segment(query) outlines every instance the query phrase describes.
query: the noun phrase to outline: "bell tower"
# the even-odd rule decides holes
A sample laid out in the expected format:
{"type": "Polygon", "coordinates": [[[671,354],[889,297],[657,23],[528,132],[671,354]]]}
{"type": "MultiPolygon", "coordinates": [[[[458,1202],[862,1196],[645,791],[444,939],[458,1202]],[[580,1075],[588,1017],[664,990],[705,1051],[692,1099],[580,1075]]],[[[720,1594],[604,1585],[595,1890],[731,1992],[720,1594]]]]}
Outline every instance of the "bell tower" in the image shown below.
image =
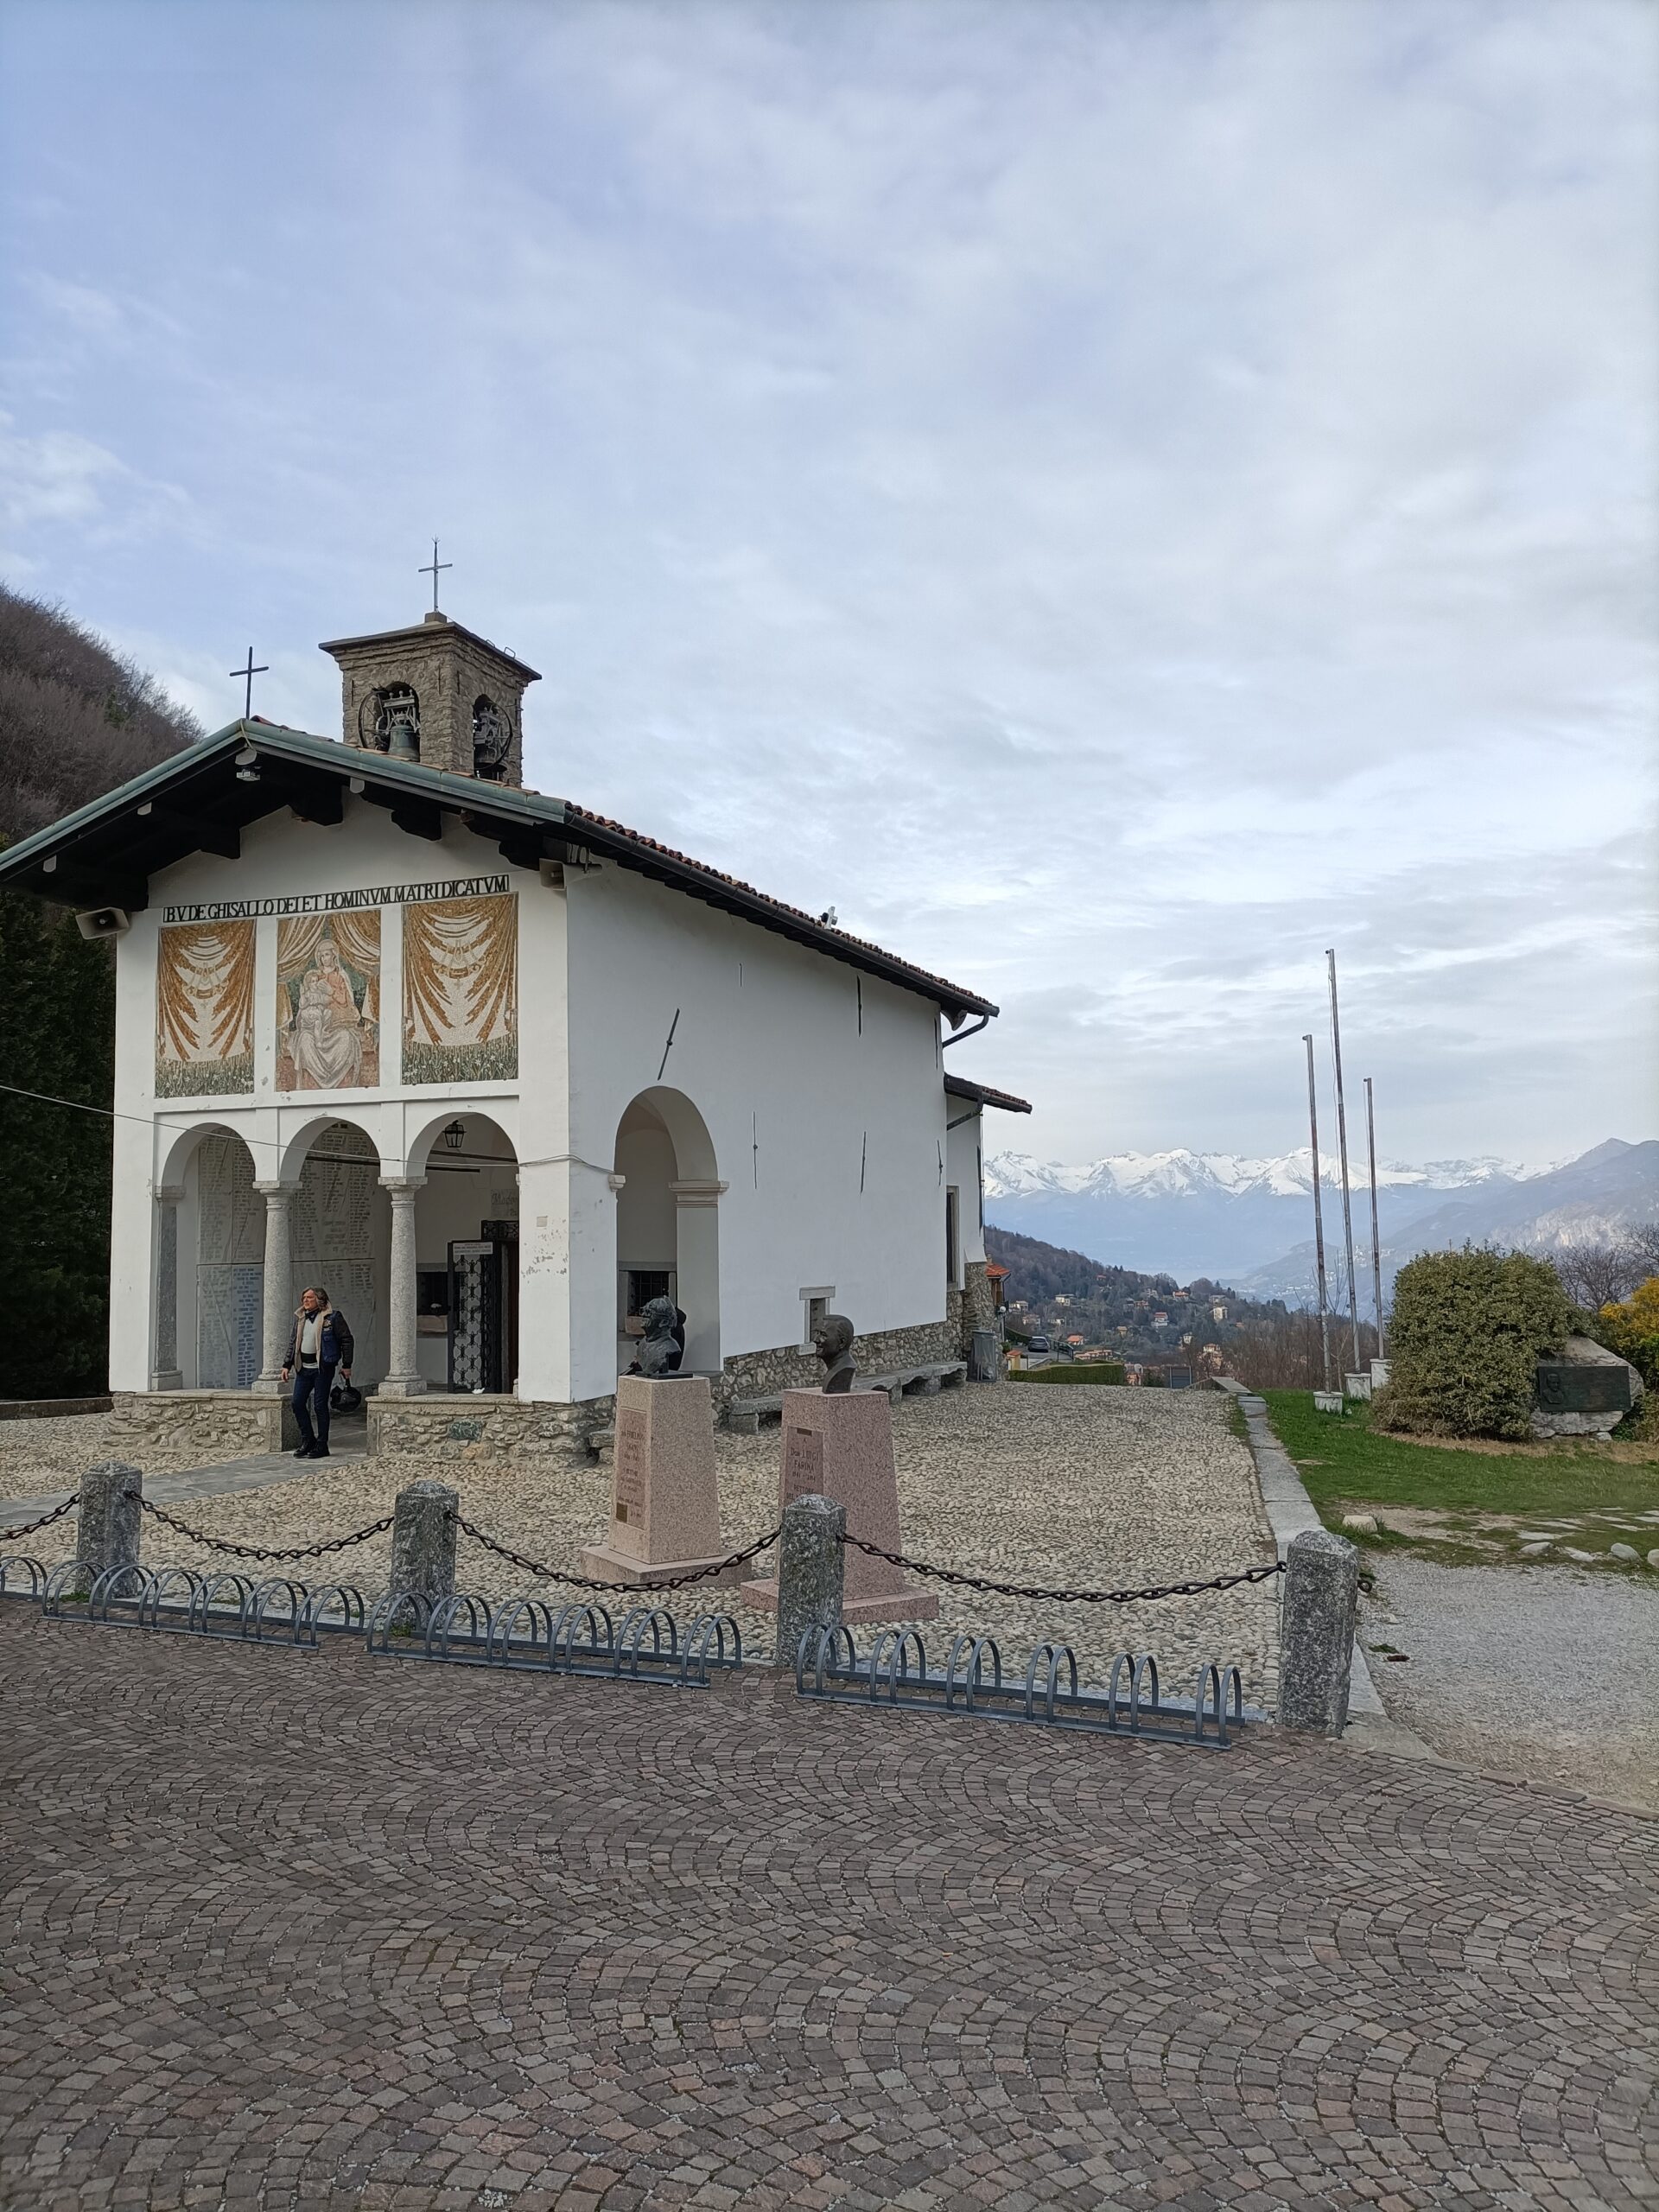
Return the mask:
{"type": "Polygon", "coordinates": [[[523,781],[522,704],[524,691],[539,672],[434,607],[417,626],[325,642],[320,647],[337,662],[343,679],[343,738],[346,746],[447,772],[521,787],[523,781]]]}

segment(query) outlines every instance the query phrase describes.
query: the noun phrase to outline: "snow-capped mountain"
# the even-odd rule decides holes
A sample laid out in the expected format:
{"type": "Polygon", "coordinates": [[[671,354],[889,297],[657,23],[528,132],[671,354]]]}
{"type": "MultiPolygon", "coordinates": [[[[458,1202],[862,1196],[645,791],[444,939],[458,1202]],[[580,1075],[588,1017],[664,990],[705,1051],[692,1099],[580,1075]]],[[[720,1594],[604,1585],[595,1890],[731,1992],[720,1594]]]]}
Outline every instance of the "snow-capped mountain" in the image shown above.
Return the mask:
{"type": "MultiPolygon", "coordinates": [[[[1311,1152],[1302,1147],[1272,1159],[1174,1150],[1108,1155],[1085,1166],[1039,1162],[1020,1153],[995,1154],[985,1166],[987,1214],[995,1224],[1134,1268],[1222,1279],[1256,1296],[1292,1295],[1265,1277],[1311,1274],[1311,1152]]],[[[1659,1217],[1659,1142],[1630,1146],[1614,1139],[1574,1162],[1537,1170],[1491,1157],[1378,1166],[1378,1212],[1384,1257],[1407,1238],[1414,1250],[1490,1236],[1516,1243],[1549,1241],[1548,1218],[1567,1224],[1554,1241],[1599,1233],[1590,1225],[1659,1217]]],[[[1320,1166],[1328,1249],[1334,1249],[1341,1236],[1339,1170],[1333,1158],[1322,1154],[1320,1166]]],[[[1351,1162],[1356,1241],[1369,1243],[1369,1193],[1362,1160],[1351,1162]]]]}
{"type": "MultiPolygon", "coordinates": [[[[1179,1197],[1207,1192],[1307,1198],[1312,1189],[1312,1148],[1301,1147],[1278,1157],[1263,1159],[1224,1154],[1198,1154],[1182,1148],[1154,1154],[1128,1153],[1107,1155],[1085,1167],[1039,1162],[1024,1154],[1001,1153],[985,1162],[986,1198],[1021,1198],[1043,1192],[1145,1197],[1179,1197]]],[[[1452,1191],[1499,1179],[1521,1179],[1529,1170],[1491,1158],[1428,1163],[1422,1166],[1378,1163],[1379,1188],[1452,1191]]],[[[1332,1157],[1321,1155],[1321,1184],[1339,1192],[1339,1168],[1332,1157]]]]}

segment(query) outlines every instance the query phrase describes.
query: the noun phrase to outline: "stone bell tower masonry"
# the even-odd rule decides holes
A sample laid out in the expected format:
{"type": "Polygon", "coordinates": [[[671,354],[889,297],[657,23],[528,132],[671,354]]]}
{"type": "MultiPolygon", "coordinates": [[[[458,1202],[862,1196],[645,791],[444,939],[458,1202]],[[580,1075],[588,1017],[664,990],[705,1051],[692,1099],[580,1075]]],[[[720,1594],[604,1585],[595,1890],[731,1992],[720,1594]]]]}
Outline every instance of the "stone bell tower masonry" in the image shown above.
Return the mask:
{"type": "Polygon", "coordinates": [[[321,646],[340,667],[343,688],[343,736],[346,746],[450,773],[523,787],[522,702],[524,690],[539,672],[434,608],[417,625],[379,633],[324,642],[321,646]]]}

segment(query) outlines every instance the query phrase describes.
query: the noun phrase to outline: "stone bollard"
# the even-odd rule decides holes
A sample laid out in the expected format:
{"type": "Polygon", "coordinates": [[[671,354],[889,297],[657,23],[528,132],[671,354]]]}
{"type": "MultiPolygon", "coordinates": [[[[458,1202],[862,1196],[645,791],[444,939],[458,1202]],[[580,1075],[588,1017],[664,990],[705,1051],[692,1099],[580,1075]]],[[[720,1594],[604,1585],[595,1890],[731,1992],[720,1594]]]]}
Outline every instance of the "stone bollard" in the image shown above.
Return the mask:
{"type": "Polygon", "coordinates": [[[421,1480],[398,1491],[395,1501],[391,1569],[391,1591],[412,1592],[429,1607],[454,1593],[457,1526],[453,1516],[458,1512],[459,1491],[435,1480],[421,1480]]]}
{"type": "Polygon", "coordinates": [[[1280,1723],[1287,1728],[1338,1736],[1347,1723],[1357,1592],[1358,1554],[1354,1545],[1330,1531],[1307,1530],[1294,1537],[1287,1548],[1281,1606],[1280,1723]]]}
{"type": "Polygon", "coordinates": [[[140,1551],[142,1511],[137,1497],[126,1497],[128,1491],[142,1495],[143,1476],[138,1467],[112,1459],[87,1468],[80,1478],[76,1560],[91,1582],[108,1569],[138,1563],[140,1551]]]}
{"type": "Polygon", "coordinates": [[[810,1493],[789,1503],[783,1510],[781,1535],[779,1541],[777,1666],[792,1670],[802,1637],[811,1628],[840,1626],[842,1618],[846,1508],[824,1497],[810,1493]]]}

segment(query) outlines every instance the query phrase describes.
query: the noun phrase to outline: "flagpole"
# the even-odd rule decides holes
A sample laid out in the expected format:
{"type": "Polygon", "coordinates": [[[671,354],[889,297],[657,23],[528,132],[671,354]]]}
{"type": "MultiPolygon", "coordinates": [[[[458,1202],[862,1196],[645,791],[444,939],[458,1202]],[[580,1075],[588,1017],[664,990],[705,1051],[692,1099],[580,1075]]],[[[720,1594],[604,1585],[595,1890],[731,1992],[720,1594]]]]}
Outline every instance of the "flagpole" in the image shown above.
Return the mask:
{"type": "Polygon", "coordinates": [[[1313,1039],[1311,1033],[1305,1033],[1304,1040],[1306,1050],[1319,1309],[1320,1329],[1323,1388],[1329,1392],[1331,1382],[1328,1307],[1320,1181],[1313,1039]]]}
{"type": "Polygon", "coordinates": [[[1378,1360],[1386,1357],[1379,1232],[1376,1148],[1375,1139],[1373,1079],[1368,1076],[1364,1080],[1367,1125],[1374,1289],[1378,1360]]]}
{"type": "Polygon", "coordinates": [[[1357,1292],[1351,1221],[1351,1187],[1345,1128],[1345,1110],[1341,1055],[1335,956],[1333,948],[1327,950],[1338,1141],[1353,1364],[1357,1373],[1360,1363],[1357,1292]]]}

